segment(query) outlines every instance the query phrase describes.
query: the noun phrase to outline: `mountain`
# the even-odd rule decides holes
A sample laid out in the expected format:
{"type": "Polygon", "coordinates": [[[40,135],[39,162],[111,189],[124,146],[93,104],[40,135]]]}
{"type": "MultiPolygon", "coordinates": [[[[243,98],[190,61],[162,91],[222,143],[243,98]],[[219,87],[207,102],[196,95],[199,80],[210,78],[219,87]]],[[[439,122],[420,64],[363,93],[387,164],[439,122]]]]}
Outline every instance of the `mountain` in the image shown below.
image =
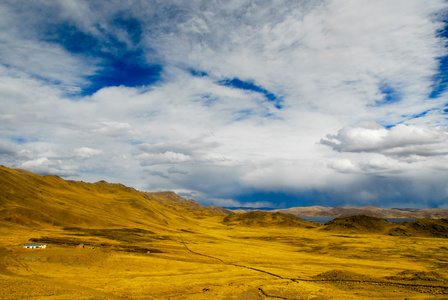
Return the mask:
{"type": "Polygon", "coordinates": [[[291,227],[314,228],[320,226],[315,223],[306,221],[291,214],[288,214],[276,212],[276,213],[261,211],[253,211],[247,213],[235,214],[229,215],[225,217],[223,223],[227,225],[233,225],[251,227],[291,227]]]}
{"type": "Polygon", "coordinates": [[[225,210],[212,207],[205,207],[191,200],[185,199],[171,192],[153,193],[145,193],[120,184],[114,184],[101,181],[94,183],[88,183],[76,181],[67,181],[55,176],[41,176],[22,170],[12,169],[0,165],[0,223],[6,226],[14,224],[30,227],[64,226],[91,227],[144,227],[175,228],[195,223],[200,218],[225,215],[225,210]]]}
{"type": "Polygon", "coordinates": [[[367,215],[382,218],[432,218],[436,219],[443,218],[448,218],[448,209],[437,208],[431,209],[417,209],[395,208],[388,209],[386,208],[380,208],[372,206],[358,207],[332,207],[313,206],[309,207],[296,207],[285,209],[277,209],[272,212],[278,212],[289,213],[298,216],[309,216],[332,217],[341,217],[357,215],[367,215]]]}
{"type": "Polygon", "coordinates": [[[448,238],[448,219],[433,219],[427,218],[400,223],[393,223],[381,218],[364,215],[358,215],[354,216],[350,216],[337,218],[327,223],[323,226],[323,230],[348,233],[368,233],[387,234],[393,236],[412,236],[427,237],[448,238]]]}
{"type": "Polygon", "coordinates": [[[395,236],[412,236],[435,237],[448,238],[448,219],[434,219],[426,218],[395,225],[392,230],[390,230],[389,234],[395,236]]]}
{"type": "Polygon", "coordinates": [[[448,237],[448,220],[424,218],[415,221],[400,223],[391,223],[372,214],[380,215],[409,217],[423,216],[430,213],[439,217],[443,215],[443,210],[418,210],[384,209],[372,207],[356,208],[329,208],[316,206],[302,209],[296,208],[282,211],[295,211],[297,215],[301,213],[331,216],[349,214],[356,215],[337,218],[323,226],[303,220],[295,215],[281,212],[254,211],[243,213],[235,213],[229,210],[213,206],[205,207],[192,200],[183,198],[172,192],[142,192],[123,185],[105,182],[87,183],[80,181],[67,181],[55,176],[42,176],[22,170],[7,168],[0,165],[0,227],[19,227],[36,229],[56,226],[75,233],[80,231],[91,234],[106,236],[112,235],[116,238],[123,239],[127,236],[158,231],[161,237],[165,233],[186,230],[190,232],[193,227],[199,228],[205,224],[201,220],[209,218],[214,222],[221,222],[226,225],[236,227],[298,227],[308,229],[319,227],[323,230],[339,232],[388,234],[398,236],[448,237]],[[359,212],[369,212],[369,215],[359,215],[359,212]],[[399,211],[403,214],[393,214],[399,211]],[[102,231],[98,232],[99,227],[102,231]]]}
{"type": "Polygon", "coordinates": [[[147,199],[153,200],[165,205],[169,205],[173,209],[179,211],[187,211],[199,218],[204,217],[217,215],[221,215],[234,214],[234,212],[230,210],[223,208],[215,206],[210,206],[206,207],[199,204],[193,200],[184,198],[179,196],[173,192],[166,191],[164,192],[149,192],[143,193],[149,198],[147,199]]]}
{"type": "Polygon", "coordinates": [[[386,220],[377,217],[362,215],[358,215],[354,216],[349,216],[345,217],[337,218],[325,224],[325,230],[336,231],[346,231],[360,233],[382,233],[388,229],[390,229],[392,224],[386,220]]]}
{"type": "Polygon", "coordinates": [[[392,223],[380,218],[369,216],[342,217],[323,225],[308,222],[296,216],[277,212],[255,211],[239,214],[217,207],[206,207],[171,192],[142,192],[126,186],[102,181],[91,183],[64,180],[56,176],[41,176],[25,171],[0,167],[0,299],[250,299],[295,299],[299,296],[304,299],[373,299],[438,297],[448,291],[446,276],[448,248],[445,239],[434,239],[448,237],[448,219],[424,219],[402,223],[392,223]],[[28,243],[38,243],[46,245],[45,249],[28,249],[23,246],[28,243]]]}

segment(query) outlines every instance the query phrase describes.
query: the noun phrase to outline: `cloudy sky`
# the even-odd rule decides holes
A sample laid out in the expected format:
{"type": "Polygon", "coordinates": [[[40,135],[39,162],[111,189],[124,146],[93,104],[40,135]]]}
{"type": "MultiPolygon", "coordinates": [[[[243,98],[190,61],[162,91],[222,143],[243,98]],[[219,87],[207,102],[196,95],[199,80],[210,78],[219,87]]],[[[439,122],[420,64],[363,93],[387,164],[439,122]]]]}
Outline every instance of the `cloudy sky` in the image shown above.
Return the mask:
{"type": "Polygon", "coordinates": [[[448,3],[444,0],[380,0],[376,1],[346,0],[209,0],[95,1],[73,0],[55,1],[2,0],[0,4],[0,164],[41,174],[55,174],[66,179],[117,182],[145,191],[170,190],[205,205],[267,207],[373,205],[383,207],[448,207],[448,50],[448,3]]]}

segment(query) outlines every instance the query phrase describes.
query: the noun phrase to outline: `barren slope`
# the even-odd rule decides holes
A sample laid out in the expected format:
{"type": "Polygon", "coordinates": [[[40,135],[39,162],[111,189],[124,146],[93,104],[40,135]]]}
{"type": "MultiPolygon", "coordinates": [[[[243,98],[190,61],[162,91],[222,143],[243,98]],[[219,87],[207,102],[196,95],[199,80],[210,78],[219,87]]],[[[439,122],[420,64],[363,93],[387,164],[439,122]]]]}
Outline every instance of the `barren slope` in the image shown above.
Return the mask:
{"type": "Polygon", "coordinates": [[[339,232],[377,234],[386,234],[394,236],[414,236],[425,237],[448,238],[448,219],[432,219],[428,218],[400,223],[393,223],[381,218],[363,215],[358,215],[356,216],[352,216],[337,218],[325,224],[323,230],[339,232]]]}
{"type": "Polygon", "coordinates": [[[417,209],[395,208],[380,208],[372,206],[358,207],[330,207],[313,206],[309,207],[295,207],[284,209],[278,209],[273,211],[293,214],[297,216],[310,216],[333,217],[341,217],[357,215],[367,215],[382,218],[448,218],[448,209],[437,208],[427,209],[417,209]]]}
{"type": "Polygon", "coordinates": [[[227,225],[249,226],[252,227],[270,227],[274,226],[279,227],[292,227],[311,228],[315,228],[321,225],[311,222],[307,221],[290,214],[280,213],[279,212],[275,213],[262,211],[253,211],[246,213],[229,215],[225,217],[223,223],[227,225]]]}
{"type": "Polygon", "coordinates": [[[221,211],[204,207],[191,200],[186,200],[172,193],[144,193],[120,184],[113,184],[102,181],[93,184],[73,181],[66,181],[56,176],[41,176],[22,170],[14,170],[0,166],[0,222],[6,224],[13,223],[25,226],[44,226],[112,227],[120,226],[129,227],[170,227],[175,228],[193,223],[200,213],[195,214],[191,211],[199,212],[203,215],[211,216],[223,214],[221,211]]]}

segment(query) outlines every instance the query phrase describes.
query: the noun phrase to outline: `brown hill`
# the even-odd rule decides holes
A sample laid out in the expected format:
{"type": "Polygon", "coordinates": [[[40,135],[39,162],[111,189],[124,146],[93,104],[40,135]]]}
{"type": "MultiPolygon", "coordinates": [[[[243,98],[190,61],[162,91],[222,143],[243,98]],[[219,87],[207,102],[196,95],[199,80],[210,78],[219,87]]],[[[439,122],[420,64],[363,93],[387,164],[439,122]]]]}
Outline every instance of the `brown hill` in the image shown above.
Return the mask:
{"type": "Polygon", "coordinates": [[[418,220],[407,222],[401,224],[397,224],[394,228],[390,230],[389,234],[395,236],[416,236],[431,237],[448,238],[448,219],[434,219],[426,218],[418,220]]]}
{"type": "MultiPolygon", "coordinates": [[[[163,230],[174,230],[199,225],[199,219],[217,216],[225,217],[223,222],[227,225],[268,227],[266,226],[314,228],[320,225],[299,218],[290,214],[256,211],[240,214],[234,214],[230,211],[216,207],[205,207],[191,200],[183,198],[171,192],[144,193],[120,184],[114,184],[103,181],[91,183],[64,180],[56,176],[40,176],[26,171],[11,169],[0,166],[0,226],[20,226],[37,228],[41,227],[58,226],[72,228],[127,228],[152,230],[157,228],[163,230]]],[[[339,232],[388,234],[398,236],[448,237],[448,219],[424,219],[402,223],[391,223],[376,217],[363,215],[338,218],[326,224],[323,229],[339,232]]]]}
{"type": "Polygon", "coordinates": [[[56,176],[41,176],[22,170],[10,169],[0,165],[0,223],[7,225],[16,224],[24,226],[40,227],[51,226],[104,227],[130,226],[135,227],[149,226],[164,227],[181,227],[186,224],[193,224],[198,217],[224,215],[226,212],[204,207],[191,200],[184,199],[173,193],[144,193],[120,184],[113,184],[102,181],[95,183],[88,183],[73,181],[66,181],[56,176]]]}
{"type": "Polygon", "coordinates": [[[394,236],[410,236],[429,237],[448,238],[448,219],[432,219],[428,218],[400,223],[393,223],[381,218],[363,215],[353,216],[337,218],[325,224],[323,229],[326,230],[338,232],[355,233],[365,233],[386,234],[394,236]]]}
{"type": "Polygon", "coordinates": [[[436,219],[443,218],[448,218],[448,209],[437,208],[429,209],[417,209],[395,208],[380,208],[372,206],[358,207],[330,207],[313,206],[309,207],[296,207],[285,209],[281,209],[273,210],[273,212],[281,212],[293,214],[297,216],[309,216],[332,217],[341,217],[357,215],[367,215],[382,218],[432,218],[436,219]]]}
{"type": "Polygon", "coordinates": [[[144,193],[148,198],[148,199],[156,201],[162,204],[171,206],[174,209],[180,212],[187,211],[199,218],[210,216],[234,214],[235,213],[230,210],[219,207],[213,206],[206,207],[199,204],[193,200],[183,198],[179,196],[173,192],[167,191],[162,192],[148,192],[144,193]]]}
{"type": "Polygon", "coordinates": [[[379,218],[365,215],[358,215],[356,216],[352,216],[337,218],[325,224],[325,230],[339,231],[357,233],[382,233],[391,227],[391,223],[384,219],[379,218]]]}
{"type": "Polygon", "coordinates": [[[311,222],[307,221],[290,214],[278,213],[274,213],[262,211],[253,211],[247,213],[235,214],[229,215],[225,217],[223,223],[227,225],[249,226],[260,227],[274,226],[283,227],[294,227],[315,228],[321,225],[311,222]]]}

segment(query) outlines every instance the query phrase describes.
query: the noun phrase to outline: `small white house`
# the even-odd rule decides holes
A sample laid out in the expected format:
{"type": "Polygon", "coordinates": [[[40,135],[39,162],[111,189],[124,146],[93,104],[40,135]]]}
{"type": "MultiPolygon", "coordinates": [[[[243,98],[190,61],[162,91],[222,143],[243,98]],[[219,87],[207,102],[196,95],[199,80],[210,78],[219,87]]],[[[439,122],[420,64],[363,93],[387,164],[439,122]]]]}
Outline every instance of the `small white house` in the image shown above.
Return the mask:
{"type": "Polygon", "coordinates": [[[28,248],[33,249],[39,248],[43,249],[46,248],[46,245],[38,244],[24,244],[24,248],[28,248]]]}

